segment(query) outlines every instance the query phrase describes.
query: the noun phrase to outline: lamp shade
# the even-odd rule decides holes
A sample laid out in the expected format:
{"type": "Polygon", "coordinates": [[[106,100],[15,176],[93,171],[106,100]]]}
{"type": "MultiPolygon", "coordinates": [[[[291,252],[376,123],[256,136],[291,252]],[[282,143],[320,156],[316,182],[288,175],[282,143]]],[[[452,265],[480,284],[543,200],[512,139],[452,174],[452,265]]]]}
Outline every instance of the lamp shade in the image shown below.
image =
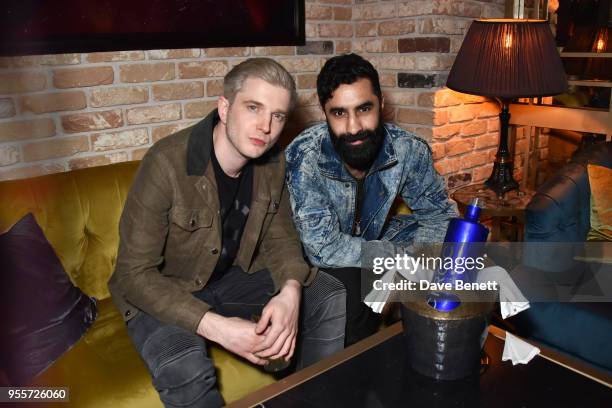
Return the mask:
{"type": "Polygon", "coordinates": [[[562,93],[567,90],[567,82],[562,63],[547,22],[543,20],[484,19],[474,21],[471,25],[452,67],[446,84],[448,88],[464,93],[508,99],[523,97],[550,96],[562,93]]]}
{"type": "MultiPolygon", "coordinates": [[[[608,53],[612,52],[612,44],[609,40],[611,28],[607,27],[580,26],[575,28],[573,33],[567,44],[564,48],[564,52],[603,53],[608,53]]],[[[576,75],[586,79],[612,80],[612,60],[609,58],[567,58],[563,60],[565,72],[569,75],[576,75]]]]}

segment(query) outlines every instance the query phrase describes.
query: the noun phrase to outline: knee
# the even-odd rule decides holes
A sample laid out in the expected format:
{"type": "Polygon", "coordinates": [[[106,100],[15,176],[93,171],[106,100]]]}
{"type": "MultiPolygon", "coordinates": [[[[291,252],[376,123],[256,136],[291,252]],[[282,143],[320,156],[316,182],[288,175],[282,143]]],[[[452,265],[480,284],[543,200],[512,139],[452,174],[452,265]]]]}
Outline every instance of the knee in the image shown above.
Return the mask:
{"type": "Polygon", "coordinates": [[[153,384],[165,405],[170,407],[179,406],[199,406],[201,400],[218,399],[219,403],[214,405],[221,405],[220,397],[216,388],[216,377],[215,370],[212,360],[206,356],[205,342],[198,342],[196,338],[179,338],[172,339],[173,335],[165,338],[148,341],[143,350],[144,357],[148,361],[153,380],[153,384]]]}
{"type": "Polygon", "coordinates": [[[331,320],[344,319],[346,314],[346,305],[347,291],[345,287],[339,280],[328,274],[320,272],[318,277],[305,295],[306,307],[305,313],[318,322],[323,322],[331,320]]]}
{"type": "Polygon", "coordinates": [[[346,303],[347,294],[346,289],[342,288],[330,292],[326,298],[323,301],[319,310],[319,314],[323,320],[325,320],[339,316],[346,316],[346,303]]]}

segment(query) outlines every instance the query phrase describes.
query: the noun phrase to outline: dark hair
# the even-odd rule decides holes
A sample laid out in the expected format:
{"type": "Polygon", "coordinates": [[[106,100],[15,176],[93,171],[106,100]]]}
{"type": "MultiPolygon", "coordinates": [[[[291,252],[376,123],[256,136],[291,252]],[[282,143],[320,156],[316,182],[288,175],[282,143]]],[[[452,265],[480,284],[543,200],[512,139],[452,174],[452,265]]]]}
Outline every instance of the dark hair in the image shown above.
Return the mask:
{"type": "Polygon", "coordinates": [[[331,97],[334,91],[342,84],[351,84],[362,78],[366,78],[370,80],[374,94],[381,100],[382,96],[378,73],[372,64],[357,54],[351,53],[330,58],[323,67],[317,78],[317,91],[319,100],[322,108],[331,97]]]}

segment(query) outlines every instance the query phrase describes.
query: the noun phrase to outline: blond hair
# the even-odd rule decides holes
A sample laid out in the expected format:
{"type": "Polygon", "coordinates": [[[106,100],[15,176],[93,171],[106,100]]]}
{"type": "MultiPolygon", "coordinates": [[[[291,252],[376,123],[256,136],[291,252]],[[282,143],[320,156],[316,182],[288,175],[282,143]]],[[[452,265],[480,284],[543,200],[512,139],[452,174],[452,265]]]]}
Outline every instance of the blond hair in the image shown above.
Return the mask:
{"type": "Polygon", "coordinates": [[[224,96],[232,103],[237,92],[241,90],[244,82],[247,78],[252,77],[260,78],[270,84],[281,87],[289,91],[291,96],[290,109],[293,109],[297,98],[295,82],[293,78],[282,65],[270,58],[251,58],[235,66],[224,78],[224,96]]]}

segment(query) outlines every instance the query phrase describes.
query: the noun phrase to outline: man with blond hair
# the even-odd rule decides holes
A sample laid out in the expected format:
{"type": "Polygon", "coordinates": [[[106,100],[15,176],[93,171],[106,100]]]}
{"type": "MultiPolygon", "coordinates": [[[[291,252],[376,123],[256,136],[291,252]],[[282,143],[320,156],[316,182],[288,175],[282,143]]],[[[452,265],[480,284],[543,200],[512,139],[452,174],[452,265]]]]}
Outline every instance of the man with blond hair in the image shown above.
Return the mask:
{"type": "Polygon", "coordinates": [[[153,377],[153,383],[166,407],[211,407],[224,404],[216,384],[215,368],[205,348],[210,340],[256,365],[264,365],[272,359],[290,359],[298,345],[296,367],[304,367],[344,347],[345,289],[337,280],[324,273],[314,273],[304,261],[299,240],[293,226],[288,198],[284,182],[285,167],[283,155],[275,146],[296,98],[294,81],[284,68],[269,58],[254,58],[237,65],[225,76],[223,96],[219,97],[216,109],[199,123],[157,142],[144,157],[127,199],[120,223],[120,246],[116,269],[109,283],[113,298],[126,319],[129,334],[153,377]]]}

